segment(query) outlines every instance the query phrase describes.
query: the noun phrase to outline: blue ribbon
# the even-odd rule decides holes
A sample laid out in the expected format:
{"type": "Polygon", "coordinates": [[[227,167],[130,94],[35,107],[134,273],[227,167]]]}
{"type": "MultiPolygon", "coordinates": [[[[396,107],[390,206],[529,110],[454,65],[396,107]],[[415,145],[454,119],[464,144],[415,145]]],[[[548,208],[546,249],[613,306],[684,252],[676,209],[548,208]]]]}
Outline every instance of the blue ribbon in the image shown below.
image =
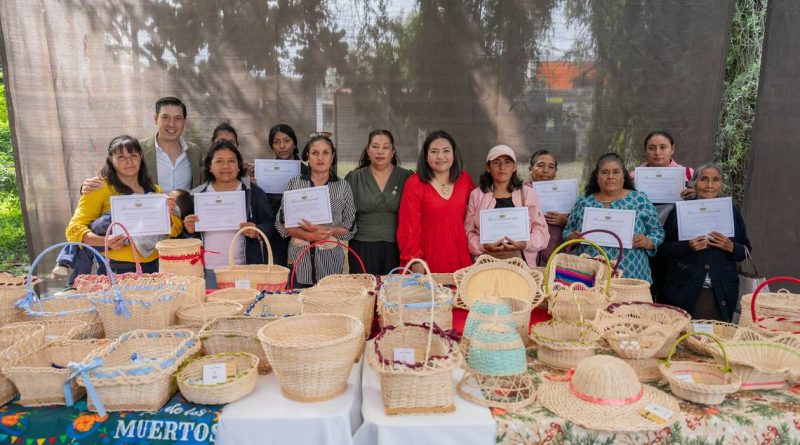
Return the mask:
{"type": "Polygon", "coordinates": [[[74,402],[71,389],[71,381],[79,376],[83,378],[85,387],[87,392],[87,396],[93,403],[97,411],[100,416],[106,416],[106,412],[101,400],[88,376],[88,372],[102,367],[104,363],[102,359],[98,357],[87,363],[68,362],[67,367],[71,369],[71,372],[64,384],[64,391],[65,401],[67,406],[72,406],[74,402]]]}
{"type": "Polygon", "coordinates": [[[115,289],[114,292],[115,312],[116,314],[125,318],[130,318],[131,316],[126,304],[122,297],[122,293],[120,289],[115,289]]]}

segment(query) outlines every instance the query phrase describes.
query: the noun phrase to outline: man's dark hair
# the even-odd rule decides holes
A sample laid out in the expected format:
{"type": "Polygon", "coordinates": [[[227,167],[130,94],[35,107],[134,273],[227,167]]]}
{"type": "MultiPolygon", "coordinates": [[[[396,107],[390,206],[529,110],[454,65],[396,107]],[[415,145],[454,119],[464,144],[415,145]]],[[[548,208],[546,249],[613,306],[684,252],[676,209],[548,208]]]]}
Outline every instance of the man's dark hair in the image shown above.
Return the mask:
{"type": "Polygon", "coordinates": [[[187,115],[187,109],[184,103],[179,99],[175,97],[163,97],[157,101],[155,105],[155,109],[156,115],[158,115],[162,106],[169,106],[167,105],[176,106],[180,106],[182,110],[184,119],[187,115]]]}

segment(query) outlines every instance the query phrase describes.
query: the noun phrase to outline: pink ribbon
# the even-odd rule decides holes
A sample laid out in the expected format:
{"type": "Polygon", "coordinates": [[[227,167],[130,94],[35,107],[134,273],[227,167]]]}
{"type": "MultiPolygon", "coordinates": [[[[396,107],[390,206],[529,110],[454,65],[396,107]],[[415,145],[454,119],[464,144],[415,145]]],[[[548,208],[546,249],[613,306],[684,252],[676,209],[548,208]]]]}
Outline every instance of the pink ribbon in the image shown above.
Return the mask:
{"type": "Polygon", "coordinates": [[[644,386],[640,385],[640,390],[636,395],[621,399],[607,399],[586,394],[581,392],[576,388],[571,379],[569,382],[569,388],[571,393],[580,399],[592,403],[607,406],[625,406],[639,401],[644,396],[644,386]]]}

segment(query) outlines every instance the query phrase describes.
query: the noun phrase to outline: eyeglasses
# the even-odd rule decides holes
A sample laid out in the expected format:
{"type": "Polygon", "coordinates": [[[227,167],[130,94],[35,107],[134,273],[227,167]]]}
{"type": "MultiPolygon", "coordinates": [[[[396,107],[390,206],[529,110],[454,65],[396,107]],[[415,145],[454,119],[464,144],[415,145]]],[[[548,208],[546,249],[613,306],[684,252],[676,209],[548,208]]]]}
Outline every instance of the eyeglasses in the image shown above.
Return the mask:
{"type": "Polygon", "coordinates": [[[112,156],[114,160],[118,163],[124,163],[122,162],[133,163],[138,162],[141,158],[141,156],[137,153],[133,153],[129,155],[126,155],[116,154],[112,156]]]}
{"type": "Polygon", "coordinates": [[[318,131],[320,132],[315,132],[309,133],[309,138],[322,137],[328,138],[330,139],[333,135],[333,133],[329,131],[318,131]]]}

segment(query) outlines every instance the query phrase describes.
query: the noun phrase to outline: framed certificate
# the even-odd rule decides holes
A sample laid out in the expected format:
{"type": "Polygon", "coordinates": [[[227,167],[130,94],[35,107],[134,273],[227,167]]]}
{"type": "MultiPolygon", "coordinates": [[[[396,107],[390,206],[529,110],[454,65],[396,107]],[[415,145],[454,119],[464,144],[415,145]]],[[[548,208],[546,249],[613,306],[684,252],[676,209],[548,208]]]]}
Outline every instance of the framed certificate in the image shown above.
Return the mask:
{"type": "MultiPolygon", "coordinates": [[[[622,241],[624,248],[632,248],[636,216],[636,210],[627,210],[585,207],[584,210],[583,221],[581,231],[584,232],[596,229],[602,229],[610,231],[619,236],[622,241]]],[[[593,233],[586,236],[587,239],[596,243],[601,246],[619,248],[619,243],[613,236],[603,233],[593,233]]]]}
{"type": "Polygon", "coordinates": [[[505,237],[515,241],[528,241],[530,238],[530,221],[528,207],[513,207],[511,208],[505,208],[481,210],[479,213],[480,221],[480,240],[481,244],[492,244],[505,237]]]}
{"type": "MultiPolygon", "coordinates": [[[[131,236],[142,236],[170,234],[171,230],[170,216],[167,204],[167,195],[151,193],[147,194],[119,195],[110,197],[111,213],[112,222],[119,222],[127,229],[131,236]]],[[[123,233],[121,229],[115,226],[113,230],[114,235],[123,233]]]]}
{"type": "Polygon", "coordinates": [[[287,186],[289,180],[293,177],[300,174],[301,170],[301,162],[298,160],[292,160],[256,159],[254,170],[257,184],[267,193],[283,193],[287,186]]]}
{"type": "Polygon", "coordinates": [[[719,232],[728,237],[734,237],[735,233],[732,200],[729,196],[724,198],[705,199],[676,202],[676,208],[679,240],[684,241],[708,234],[713,231],[719,232]]]}
{"type": "Polygon", "coordinates": [[[637,190],[645,193],[652,203],[666,204],[682,201],[681,193],[686,187],[686,169],[682,167],[635,167],[635,186],[637,190]]]}
{"type": "Polygon", "coordinates": [[[207,192],[194,194],[195,209],[195,213],[198,217],[198,221],[196,225],[196,230],[201,232],[231,230],[239,230],[241,223],[247,221],[245,205],[245,192],[241,190],[229,192],[207,192]]]}
{"type": "Polygon", "coordinates": [[[533,187],[538,196],[543,213],[551,211],[569,214],[573,209],[578,197],[578,184],[576,179],[569,179],[567,180],[539,181],[533,183],[533,187]]]}
{"type": "Polygon", "coordinates": [[[285,222],[286,228],[299,227],[301,218],[314,224],[328,224],[332,223],[332,216],[329,191],[328,186],[313,187],[293,190],[287,190],[284,194],[283,199],[283,203],[285,222]]]}

